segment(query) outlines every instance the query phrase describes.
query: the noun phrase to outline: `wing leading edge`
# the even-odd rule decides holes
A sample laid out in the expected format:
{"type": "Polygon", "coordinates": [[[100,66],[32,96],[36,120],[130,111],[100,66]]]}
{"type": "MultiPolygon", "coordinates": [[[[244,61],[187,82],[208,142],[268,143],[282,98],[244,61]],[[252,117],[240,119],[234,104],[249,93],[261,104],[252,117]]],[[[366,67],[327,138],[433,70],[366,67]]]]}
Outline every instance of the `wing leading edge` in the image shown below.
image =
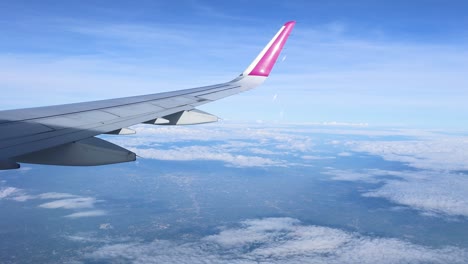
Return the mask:
{"type": "Polygon", "coordinates": [[[135,133],[127,127],[141,123],[156,125],[185,125],[215,122],[219,119],[215,116],[195,108],[200,105],[255,88],[262,83],[269,75],[295,24],[293,20],[283,25],[277,33],[242,74],[233,80],[225,83],[202,87],[162,93],[72,104],[22,109],[0,111],[0,169],[14,169],[20,167],[19,163],[26,163],[77,166],[87,166],[108,164],[132,161],[136,159],[135,153],[99,138],[94,137],[101,134],[113,134],[122,135],[135,133]]]}

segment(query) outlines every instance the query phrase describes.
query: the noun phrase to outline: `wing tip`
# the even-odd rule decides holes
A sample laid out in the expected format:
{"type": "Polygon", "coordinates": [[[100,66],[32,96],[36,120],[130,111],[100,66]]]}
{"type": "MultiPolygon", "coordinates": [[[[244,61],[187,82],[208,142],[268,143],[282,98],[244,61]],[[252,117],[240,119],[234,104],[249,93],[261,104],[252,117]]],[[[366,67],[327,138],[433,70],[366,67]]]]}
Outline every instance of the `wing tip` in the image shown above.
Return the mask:
{"type": "Polygon", "coordinates": [[[260,57],[258,61],[256,60],[252,70],[247,75],[254,76],[259,76],[268,77],[272,69],[276,62],[278,57],[284,46],[292,30],[296,23],[297,22],[293,20],[285,23],[280,30],[265,48],[259,56],[260,57]]]}

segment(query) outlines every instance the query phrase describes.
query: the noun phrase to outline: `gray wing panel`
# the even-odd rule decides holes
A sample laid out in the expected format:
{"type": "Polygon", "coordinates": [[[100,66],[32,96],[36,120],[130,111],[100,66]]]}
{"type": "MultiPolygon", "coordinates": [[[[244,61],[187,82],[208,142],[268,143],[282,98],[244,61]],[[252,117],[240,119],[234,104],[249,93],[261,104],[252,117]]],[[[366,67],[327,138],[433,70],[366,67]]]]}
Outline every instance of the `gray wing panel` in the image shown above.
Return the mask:
{"type": "Polygon", "coordinates": [[[14,138],[43,133],[53,131],[53,129],[43,125],[33,123],[17,122],[10,122],[1,124],[0,125],[0,142],[10,140],[14,138]]]}
{"type": "Polygon", "coordinates": [[[246,89],[242,83],[237,80],[223,84],[164,93],[83,103],[44,107],[4,111],[0,111],[0,160],[6,159],[80,140],[144,122],[186,110],[190,110],[199,105],[233,94],[238,93],[246,89]]]}
{"type": "Polygon", "coordinates": [[[214,91],[232,86],[231,82],[223,84],[201,87],[170,92],[166,92],[154,94],[128,97],[88,102],[60,105],[40,107],[22,109],[8,110],[0,111],[0,124],[11,121],[17,121],[33,119],[51,116],[94,110],[115,107],[120,107],[120,106],[153,101],[174,97],[202,93],[210,90],[214,91]]]}

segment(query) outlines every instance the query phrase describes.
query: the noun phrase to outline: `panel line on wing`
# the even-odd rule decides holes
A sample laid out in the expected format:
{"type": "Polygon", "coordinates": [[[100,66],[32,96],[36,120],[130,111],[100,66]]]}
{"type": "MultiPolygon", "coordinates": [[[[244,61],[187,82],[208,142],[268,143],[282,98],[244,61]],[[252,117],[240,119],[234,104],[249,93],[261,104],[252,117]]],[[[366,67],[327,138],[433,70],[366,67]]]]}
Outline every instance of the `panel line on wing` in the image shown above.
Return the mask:
{"type": "MultiPolygon", "coordinates": [[[[220,90],[207,92],[205,93],[196,95],[196,97],[200,98],[200,96],[208,95],[211,94],[219,92],[227,91],[228,90],[240,88],[242,86],[238,85],[240,86],[235,86],[228,88],[220,90]]],[[[208,100],[210,99],[205,99],[208,100]]]]}
{"type": "MultiPolygon", "coordinates": [[[[115,99],[92,102],[93,104],[106,103],[104,102],[111,103],[108,101],[120,102],[109,105],[103,106],[67,112],[66,111],[60,114],[45,114],[39,117],[23,118],[17,118],[17,115],[12,115],[10,119],[3,119],[2,121],[8,120],[5,122],[1,122],[0,124],[2,124],[19,121],[32,121],[37,119],[44,118],[60,116],[71,114],[102,110],[115,107],[121,107],[135,104],[144,103],[150,103],[153,101],[167,99],[184,96],[193,96],[197,93],[218,89],[228,86],[232,85],[230,82],[222,84],[187,89],[173,92],[167,92],[160,94],[152,94],[148,95],[131,97],[127,98],[119,98],[115,99]],[[122,102],[125,101],[132,100],[138,97],[149,99],[143,99],[127,103],[122,102]],[[158,98],[153,98],[154,96],[158,96],[158,98]],[[169,94],[171,95],[164,95],[169,94]]],[[[44,111],[48,112],[48,109],[41,109],[42,107],[35,108],[23,109],[16,110],[18,112],[30,110],[44,111]]],[[[79,109],[84,107],[81,103],[77,103],[75,107],[79,109]]],[[[61,107],[61,104],[56,106],[52,106],[49,108],[61,107]]],[[[11,110],[6,110],[4,112],[8,112],[11,110]]],[[[73,105],[75,104],[71,104],[70,107],[73,105]]]]}
{"type": "MultiPolygon", "coordinates": [[[[80,127],[73,128],[69,128],[58,130],[40,135],[35,135],[29,136],[30,140],[26,142],[25,141],[17,142],[19,138],[13,141],[5,142],[1,143],[11,143],[6,145],[0,146],[0,150],[5,151],[3,150],[10,148],[14,148],[26,144],[32,144],[47,140],[54,139],[58,140],[61,137],[66,137],[78,133],[85,133],[91,137],[97,135],[117,129],[130,126],[135,124],[142,123],[156,117],[159,117],[181,111],[193,109],[193,107],[188,105],[179,107],[168,110],[163,111],[156,113],[147,113],[140,115],[129,117],[124,118],[117,121],[104,123],[96,123],[80,127]],[[119,126],[115,126],[116,123],[119,126]]],[[[20,152],[17,148],[11,151],[19,152],[15,156],[30,152],[20,152]]],[[[59,145],[61,142],[54,142],[54,145],[59,145]]],[[[1,158],[1,152],[0,155],[1,158]]]]}

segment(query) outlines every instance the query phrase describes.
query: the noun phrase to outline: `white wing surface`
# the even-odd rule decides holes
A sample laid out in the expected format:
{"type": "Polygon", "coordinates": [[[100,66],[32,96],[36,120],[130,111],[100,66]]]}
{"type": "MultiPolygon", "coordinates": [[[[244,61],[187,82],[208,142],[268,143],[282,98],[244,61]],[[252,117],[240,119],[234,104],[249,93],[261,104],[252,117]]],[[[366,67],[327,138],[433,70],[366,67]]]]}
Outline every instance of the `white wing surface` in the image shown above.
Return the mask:
{"type": "Polygon", "coordinates": [[[202,87],[147,95],[79,103],[32,108],[0,111],[0,169],[12,169],[19,168],[21,163],[78,166],[87,166],[108,164],[132,161],[136,159],[135,153],[94,136],[102,134],[131,134],[135,132],[127,127],[141,123],[156,125],[182,125],[208,123],[218,121],[217,117],[195,108],[200,105],[255,88],[263,82],[269,75],[284,45],[296,22],[292,21],[286,23],[278,32],[247,69],[239,76],[233,80],[225,83],[202,87]]]}

